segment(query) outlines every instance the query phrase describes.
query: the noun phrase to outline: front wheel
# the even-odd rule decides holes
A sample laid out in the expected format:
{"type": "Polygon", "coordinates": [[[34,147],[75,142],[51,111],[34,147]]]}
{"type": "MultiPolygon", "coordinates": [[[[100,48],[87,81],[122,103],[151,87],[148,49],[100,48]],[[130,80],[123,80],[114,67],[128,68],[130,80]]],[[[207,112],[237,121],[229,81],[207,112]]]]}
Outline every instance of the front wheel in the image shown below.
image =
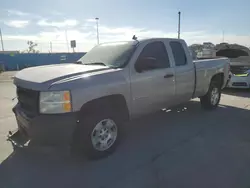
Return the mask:
{"type": "Polygon", "coordinates": [[[207,93],[207,94],[200,98],[201,106],[205,109],[212,110],[216,108],[217,108],[218,105],[220,101],[221,95],[221,91],[220,84],[216,83],[217,82],[212,82],[210,85],[209,89],[207,93]]]}
{"type": "Polygon", "coordinates": [[[78,134],[77,145],[78,153],[80,152],[90,159],[98,159],[103,158],[108,156],[114,152],[118,144],[120,138],[121,128],[119,118],[118,118],[112,113],[108,111],[104,112],[96,113],[89,115],[91,116],[87,117],[83,120],[82,120],[78,134]]]}

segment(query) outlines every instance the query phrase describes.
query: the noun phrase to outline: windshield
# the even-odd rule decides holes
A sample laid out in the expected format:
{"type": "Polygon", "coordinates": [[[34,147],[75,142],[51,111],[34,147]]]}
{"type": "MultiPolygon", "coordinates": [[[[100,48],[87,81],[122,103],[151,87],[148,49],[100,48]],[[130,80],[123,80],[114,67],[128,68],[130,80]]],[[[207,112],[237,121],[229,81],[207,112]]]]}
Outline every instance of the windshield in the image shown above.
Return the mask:
{"type": "Polygon", "coordinates": [[[133,53],[136,47],[135,43],[133,41],[129,42],[121,42],[107,43],[101,44],[97,46],[92,49],[79,60],[81,62],[86,65],[91,64],[95,64],[102,65],[114,68],[122,67],[126,65],[133,53]]]}

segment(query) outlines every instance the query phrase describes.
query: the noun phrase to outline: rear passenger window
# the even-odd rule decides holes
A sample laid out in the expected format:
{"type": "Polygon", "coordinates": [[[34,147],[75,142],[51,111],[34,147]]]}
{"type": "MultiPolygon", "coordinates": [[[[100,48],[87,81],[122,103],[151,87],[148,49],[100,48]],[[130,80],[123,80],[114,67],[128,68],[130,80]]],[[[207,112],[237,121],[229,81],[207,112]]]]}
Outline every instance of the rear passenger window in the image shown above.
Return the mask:
{"type": "Polygon", "coordinates": [[[171,43],[170,41],[170,45],[174,58],[176,67],[177,66],[182,66],[187,64],[187,61],[186,54],[183,47],[181,43],[176,41],[172,41],[171,43]]]}

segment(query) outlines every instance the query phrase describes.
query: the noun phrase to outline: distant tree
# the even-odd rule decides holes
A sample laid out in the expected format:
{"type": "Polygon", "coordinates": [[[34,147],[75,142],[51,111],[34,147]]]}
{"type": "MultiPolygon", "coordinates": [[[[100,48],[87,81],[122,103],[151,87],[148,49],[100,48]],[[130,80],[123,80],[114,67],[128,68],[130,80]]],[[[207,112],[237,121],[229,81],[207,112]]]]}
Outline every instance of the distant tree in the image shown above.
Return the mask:
{"type": "Polygon", "coordinates": [[[202,51],[203,48],[207,48],[212,49],[216,46],[212,43],[210,42],[205,42],[202,44],[193,44],[190,46],[189,47],[197,53],[198,52],[202,51]]]}
{"type": "Polygon", "coordinates": [[[192,52],[193,50],[196,54],[202,50],[203,46],[202,44],[193,44],[189,46],[190,48],[191,50],[192,48],[192,52]]]}
{"type": "Polygon", "coordinates": [[[209,42],[204,42],[203,45],[205,47],[211,49],[215,48],[215,45],[213,43],[209,42]]]}
{"type": "Polygon", "coordinates": [[[23,52],[26,53],[39,53],[39,51],[34,48],[37,46],[38,46],[38,44],[32,41],[27,41],[28,47],[28,49],[23,52]]]}

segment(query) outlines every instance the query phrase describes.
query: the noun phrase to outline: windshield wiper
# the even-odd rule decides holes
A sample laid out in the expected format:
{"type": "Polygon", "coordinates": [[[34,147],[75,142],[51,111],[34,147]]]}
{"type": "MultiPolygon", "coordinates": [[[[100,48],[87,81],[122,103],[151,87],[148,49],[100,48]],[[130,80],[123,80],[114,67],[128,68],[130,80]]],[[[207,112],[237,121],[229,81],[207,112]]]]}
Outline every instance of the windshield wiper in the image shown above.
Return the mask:
{"type": "Polygon", "coordinates": [[[107,66],[107,65],[101,62],[93,62],[91,63],[84,63],[84,65],[98,65],[107,66]]]}

